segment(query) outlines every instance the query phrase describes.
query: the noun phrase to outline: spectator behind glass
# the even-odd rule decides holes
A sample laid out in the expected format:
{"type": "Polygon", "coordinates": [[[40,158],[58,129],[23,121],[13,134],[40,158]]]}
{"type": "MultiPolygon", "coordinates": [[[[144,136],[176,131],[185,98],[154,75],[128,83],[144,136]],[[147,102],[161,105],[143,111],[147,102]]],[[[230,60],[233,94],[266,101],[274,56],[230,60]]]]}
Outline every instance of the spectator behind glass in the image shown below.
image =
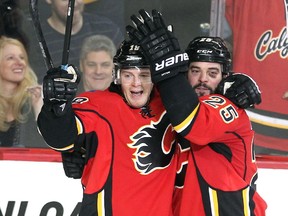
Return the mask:
{"type": "Polygon", "coordinates": [[[0,147],[19,147],[36,146],[41,147],[46,146],[43,139],[38,133],[35,121],[39,113],[43,103],[41,95],[41,86],[38,85],[37,78],[35,74],[29,65],[26,51],[22,43],[16,39],[3,36],[0,39],[0,147]]]}
{"type": "Polygon", "coordinates": [[[18,5],[19,5],[19,0],[2,0],[0,3],[0,35],[8,37],[15,38],[22,42],[26,49],[28,46],[28,39],[24,32],[23,32],[21,27],[22,27],[23,14],[21,10],[18,5]]]}
{"type": "MultiPolygon", "coordinates": [[[[116,47],[121,43],[124,38],[123,34],[118,26],[109,19],[103,16],[98,15],[94,13],[88,13],[84,12],[84,4],[83,0],[75,0],[72,33],[70,45],[69,62],[79,68],[79,55],[82,43],[86,37],[93,35],[105,35],[113,41],[116,47]]],[[[65,30],[66,26],[67,8],[68,1],[58,0],[45,0],[51,10],[50,16],[46,19],[41,20],[41,24],[43,32],[50,54],[55,65],[61,65],[65,30]]],[[[30,42],[31,44],[29,49],[31,54],[31,64],[38,77],[39,80],[43,80],[44,75],[42,72],[47,70],[42,57],[39,45],[36,41],[36,36],[33,29],[31,29],[32,23],[26,23],[27,27],[25,30],[28,30],[27,35],[30,35],[30,42]]],[[[40,17],[41,15],[41,11],[39,11],[40,17]]]]}
{"type": "Polygon", "coordinates": [[[124,14],[125,4],[124,0],[83,0],[86,5],[85,7],[85,11],[92,13],[96,13],[102,16],[108,17],[110,19],[115,23],[118,25],[122,32],[125,32],[125,27],[124,14]]]}
{"type": "Polygon", "coordinates": [[[112,40],[107,37],[103,35],[94,35],[85,39],[81,49],[80,58],[80,71],[82,72],[81,81],[79,88],[78,93],[85,91],[98,90],[103,90],[107,89],[110,85],[112,81],[112,71],[114,66],[113,62],[113,58],[116,53],[116,48],[112,40]]]}

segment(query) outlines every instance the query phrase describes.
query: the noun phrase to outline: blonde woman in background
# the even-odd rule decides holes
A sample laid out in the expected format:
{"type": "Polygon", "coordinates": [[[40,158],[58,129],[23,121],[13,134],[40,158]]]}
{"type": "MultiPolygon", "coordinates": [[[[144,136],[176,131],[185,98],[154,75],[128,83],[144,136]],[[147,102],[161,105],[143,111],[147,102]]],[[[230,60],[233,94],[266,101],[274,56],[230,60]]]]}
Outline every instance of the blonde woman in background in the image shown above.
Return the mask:
{"type": "Polygon", "coordinates": [[[81,83],[79,87],[78,93],[85,91],[99,90],[103,90],[107,89],[110,85],[112,81],[112,71],[114,67],[113,58],[116,53],[116,48],[112,40],[106,36],[102,35],[94,35],[86,38],[83,43],[81,48],[80,59],[80,71],[82,72],[81,83]]]}
{"type": "Polygon", "coordinates": [[[0,147],[26,147],[33,146],[46,147],[42,138],[38,133],[35,121],[43,104],[41,93],[42,90],[40,85],[38,85],[37,78],[34,72],[31,68],[29,64],[27,53],[22,43],[16,39],[1,36],[0,39],[0,147]]]}

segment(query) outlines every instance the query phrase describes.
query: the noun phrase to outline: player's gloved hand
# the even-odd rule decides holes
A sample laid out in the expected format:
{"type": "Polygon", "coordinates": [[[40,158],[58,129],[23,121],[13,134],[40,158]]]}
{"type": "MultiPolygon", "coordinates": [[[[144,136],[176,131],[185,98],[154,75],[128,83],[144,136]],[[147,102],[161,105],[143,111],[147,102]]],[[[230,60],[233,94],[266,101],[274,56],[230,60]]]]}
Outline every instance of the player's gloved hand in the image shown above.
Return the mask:
{"type": "Polygon", "coordinates": [[[216,90],[216,93],[223,95],[233,102],[236,105],[240,108],[251,108],[255,106],[256,104],[260,104],[261,102],[261,93],[258,86],[254,80],[250,77],[247,75],[239,73],[235,73],[227,77],[221,81],[216,90]]]}
{"type": "Polygon", "coordinates": [[[82,177],[82,175],[85,163],[85,157],[79,152],[73,151],[75,152],[63,152],[61,153],[62,157],[62,161],[64,170],[66,176],[70,178],[78,179],[82,177]]]}
{"type": "Polygon", "coordinates": [[[64,115],[67,108],[71,103],[77,92],[77,86],[80,81],[80,75],[76,67],[72,65],[68,65],[64,68],[61,67],[49,69],[47,73],[43,80],[43,87],[44,105],[48,109],[54,112],[56,116],[60,116],[64,115]]]}
{"type": "Polygon", "coordinates": [[[161,13],[156,10],[152,10],[152,18],[145,10],[141,9],[139,12],[140,16],[132,15],[131,19],[135,27],[133,27],[130,25],[126,26],[126,30],[130,39],[132,40],[132,42],[140,45],[144,54],[148,60],[151,68],[151,74],[153,83],[157,83],[163,80],[167,79],[176,75],[180,72],[186,72],[188,69],[188,55],[180,50],[178,39],[174,36],[173,32],[169,31],[163,20],[161,13]]]}

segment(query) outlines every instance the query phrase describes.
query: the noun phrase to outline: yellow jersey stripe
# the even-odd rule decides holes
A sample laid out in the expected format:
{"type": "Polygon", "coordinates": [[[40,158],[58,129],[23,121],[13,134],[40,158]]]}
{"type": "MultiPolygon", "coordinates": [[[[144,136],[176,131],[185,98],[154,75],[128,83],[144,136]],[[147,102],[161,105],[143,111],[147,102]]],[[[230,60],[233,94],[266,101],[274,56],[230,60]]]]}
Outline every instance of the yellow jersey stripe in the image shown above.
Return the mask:
{"type": "Polygon", "coordinates": [[[199,102],[197,106],[193,111],[183,122],[178,125],[177,124],[174,128],[176,132],[180,133],[184,130],[190,125],[193,120],[195,116],[197,111],[198,111],[200,104],[199,102]]]}
{"type": "Polygon", "coordinates": [[[247,187],[246,190],[245,188],[242,192],[243,202],[244,210],[243,208],[244,212],[244,216],[248,216],[250,215],[249,200],[249,191],[247,187]]]}
{"type": "Polygon", "coordinates": [[[210,188],[209,187],[209,192],[211,207],[211,211],[213,216],[219,216],[219,211],[218,202],[217,191],[210,188]]]}
{"type": "Polygon", "coordinates": [[[100,191],[102,192],[98,193],[97,200],[97,206],[98,212],[98,216],[105,216],[105,212],[104,201],[104,191],[100,191]]]}

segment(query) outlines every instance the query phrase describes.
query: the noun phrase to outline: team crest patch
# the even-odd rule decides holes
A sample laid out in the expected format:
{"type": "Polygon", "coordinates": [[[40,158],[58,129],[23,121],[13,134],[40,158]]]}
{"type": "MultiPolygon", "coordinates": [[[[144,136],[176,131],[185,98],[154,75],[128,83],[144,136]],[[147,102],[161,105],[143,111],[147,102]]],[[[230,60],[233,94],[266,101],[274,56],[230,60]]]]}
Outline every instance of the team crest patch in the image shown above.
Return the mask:
{"type": "Polygon", "coordinates": [[[166,114],[164,112],[158,122],[151,121],[150,125],[146,125],[142,127],[130,137],[132,142],[128,144],[129,148],[135,149],[132,160],[133,160],[135,168],[140,174],[145,175],[149,174],[154,171],[160,169],[166,168],[170,164],[175,151],[176,145],[175,136],[176,134],[166,114]]]}

